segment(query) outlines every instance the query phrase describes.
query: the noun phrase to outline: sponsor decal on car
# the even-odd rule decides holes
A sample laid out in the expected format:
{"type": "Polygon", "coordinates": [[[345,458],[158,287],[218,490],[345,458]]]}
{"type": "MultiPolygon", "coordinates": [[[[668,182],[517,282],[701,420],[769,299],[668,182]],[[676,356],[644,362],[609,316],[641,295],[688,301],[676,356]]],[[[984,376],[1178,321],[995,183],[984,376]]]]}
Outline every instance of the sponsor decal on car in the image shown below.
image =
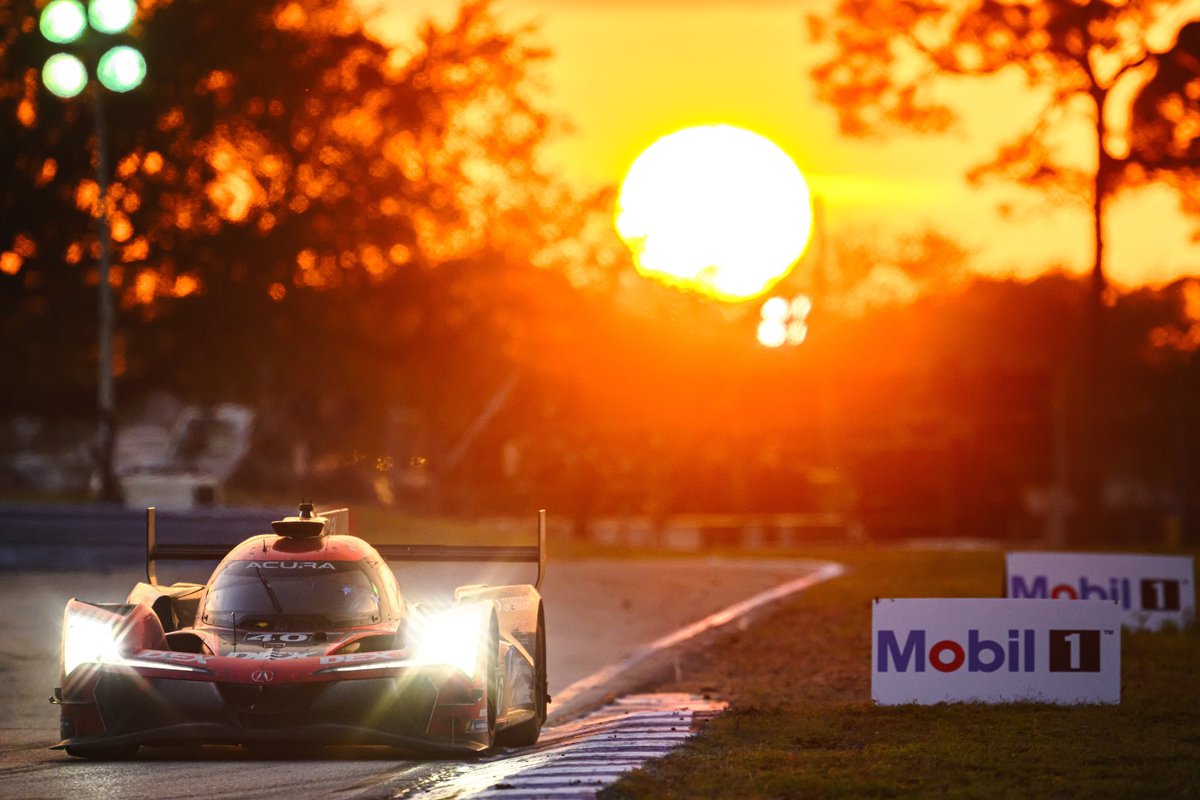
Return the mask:
{"type": "Polygon", "coordinates": [[[230,653],[225,656],[232,659],[243,660],[291,660],[300,659],[308,657],[313,654],[302,652],[285,652],[277,650],[270,650],[263,652],[255,652],[239,651],[230,653]]]}
{"type": "Polygon", "coordinates": [[[169,662],[203,665],[208,664],[208,659],[212,657],[201,654],[181,652],[150,650],[144,650],[137,653],[138,658],[144,660],[159,660],[169,662]]]}
{"type": "Polygon", "coordinates": [[[249,642],[257,642],[265,644],[277,643],[292,644],[309,642],[314,638],[314,634],[310,633],[281,633],[270,632],[266,633],[250,633],[243,637],[243,640],[249,642]]]}
{"type": "Polygon", "coordinates": [[[530,608],[531,602],[527,596],[522,595],[511,597],[499,597],[494,600],[497,608],[504,612],[516,612],[528,610],[530,608]]]}
{"type": "Polygon", "coordinates": [[[372,652],[321,656],[320,665],[332,665],[362,663],[381,661],[394,661],[404,656],[404,651],[378,651],[372,652]]]}

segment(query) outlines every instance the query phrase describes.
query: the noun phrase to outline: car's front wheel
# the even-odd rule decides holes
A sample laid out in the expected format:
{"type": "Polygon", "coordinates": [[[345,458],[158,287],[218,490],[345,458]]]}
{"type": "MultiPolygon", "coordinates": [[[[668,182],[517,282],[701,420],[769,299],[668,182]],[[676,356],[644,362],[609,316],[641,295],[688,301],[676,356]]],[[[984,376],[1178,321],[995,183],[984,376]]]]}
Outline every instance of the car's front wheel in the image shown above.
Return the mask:
{"type": "Polygon", "coordinates": [[[546,659],[546,641],[544,617],[539,605],[535,638],[532,694],[534,714],[532,718],[499,732],[496,738],[496,744],[507,747],[527,747],[536,743],[540,735],[541,728],[546,718],[549,699],[546,659]]]}
{"type": "Polygon", "coordinates": [[[487,657],[485,679],[487,722],[486,744],[489,749],[496,743],[496,724],[502,696],[501,674],[500,669],[498,620],[493,612],[490,620],[487,644],[487,657]]]}

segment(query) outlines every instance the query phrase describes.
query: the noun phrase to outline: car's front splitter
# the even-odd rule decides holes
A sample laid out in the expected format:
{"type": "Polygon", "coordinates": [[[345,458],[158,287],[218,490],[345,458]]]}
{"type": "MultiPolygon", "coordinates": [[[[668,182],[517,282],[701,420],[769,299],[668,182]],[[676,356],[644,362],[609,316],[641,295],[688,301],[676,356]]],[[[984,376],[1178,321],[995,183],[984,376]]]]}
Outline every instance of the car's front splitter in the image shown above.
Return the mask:
{"type": "Polygon", "coordinates": [[[220,683],[144,676],[128,670],[104,670],[98,675],[88,702],[64,702],[60,746],[78,754],[143,745],[292,743],[329,744],[373,744],[453,753],[476,752],[487,748],[487,721],[479,716],[473,697],[454,696],[430,676],[417,671],[394,676],[304,683],[264,685],[220,683]],[[98,715],[104,726],[101,732],[91,723],[98,715]]]}
{"type": "Polygon", "coordinates": [[[345,725],[309,724],[286,730],[250,730],[212,723],[184,723],[134,732],[65,739],[50,749],[67,750],[74,755],[105,754],[139,746],[251,745],[299,745],[322,746],[353,745],[380,745],[432,755],[459,755],[479,753],[488,748],[484,742],[465,739],[453,742],[427,736],[391,734],[380,730],[345,725]]]}

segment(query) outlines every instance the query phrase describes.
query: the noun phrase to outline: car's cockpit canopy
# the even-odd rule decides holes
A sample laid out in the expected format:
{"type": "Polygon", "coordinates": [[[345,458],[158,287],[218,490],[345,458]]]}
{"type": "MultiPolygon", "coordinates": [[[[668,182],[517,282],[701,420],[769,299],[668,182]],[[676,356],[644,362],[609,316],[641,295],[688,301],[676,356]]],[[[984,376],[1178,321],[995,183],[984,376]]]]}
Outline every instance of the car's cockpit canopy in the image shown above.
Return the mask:
{"type": "Polygon", "coordinates": [[[385,610],[380,587],[363,561],[297,560],[235,560],[224,563],[213,579],[199,612],[199,621],[204,624],[222,627],[239,627],[252,623],[277,629],[289,626],[288,621],[303,621],[302,627],[317,627],[309,621],[318,620],[328,627],[350,627],[377,623],[383,618],[385,610]]]}

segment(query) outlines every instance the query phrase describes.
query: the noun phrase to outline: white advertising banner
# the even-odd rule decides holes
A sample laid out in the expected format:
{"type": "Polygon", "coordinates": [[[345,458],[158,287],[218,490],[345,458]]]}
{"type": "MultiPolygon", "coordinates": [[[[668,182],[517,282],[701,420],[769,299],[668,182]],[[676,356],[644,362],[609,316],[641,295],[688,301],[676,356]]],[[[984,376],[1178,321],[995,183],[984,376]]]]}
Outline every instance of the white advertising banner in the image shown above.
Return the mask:
{"type": "Polygon", "coordinates": [[[1015,599],[1080,599],[1107,600],[1117,603],[1122,610],[1122,624],[1128,627],[1156,630],[1169,623],[1182,627],[1195,617],[1194,560],[1189,556],[1054,553],[1033,551],[1006,553],[1005,596],[1015,599]]]}
{"type": "Polygon", "coordinates": [[[1120,610],[1111,602],[1058,603],[1049,601],[988,598],[961,599],[875,599],[872,618],[872,700],[881,705],[957,702],[1037,702],[1065,704],[1120,703],[1120,610]]]}

